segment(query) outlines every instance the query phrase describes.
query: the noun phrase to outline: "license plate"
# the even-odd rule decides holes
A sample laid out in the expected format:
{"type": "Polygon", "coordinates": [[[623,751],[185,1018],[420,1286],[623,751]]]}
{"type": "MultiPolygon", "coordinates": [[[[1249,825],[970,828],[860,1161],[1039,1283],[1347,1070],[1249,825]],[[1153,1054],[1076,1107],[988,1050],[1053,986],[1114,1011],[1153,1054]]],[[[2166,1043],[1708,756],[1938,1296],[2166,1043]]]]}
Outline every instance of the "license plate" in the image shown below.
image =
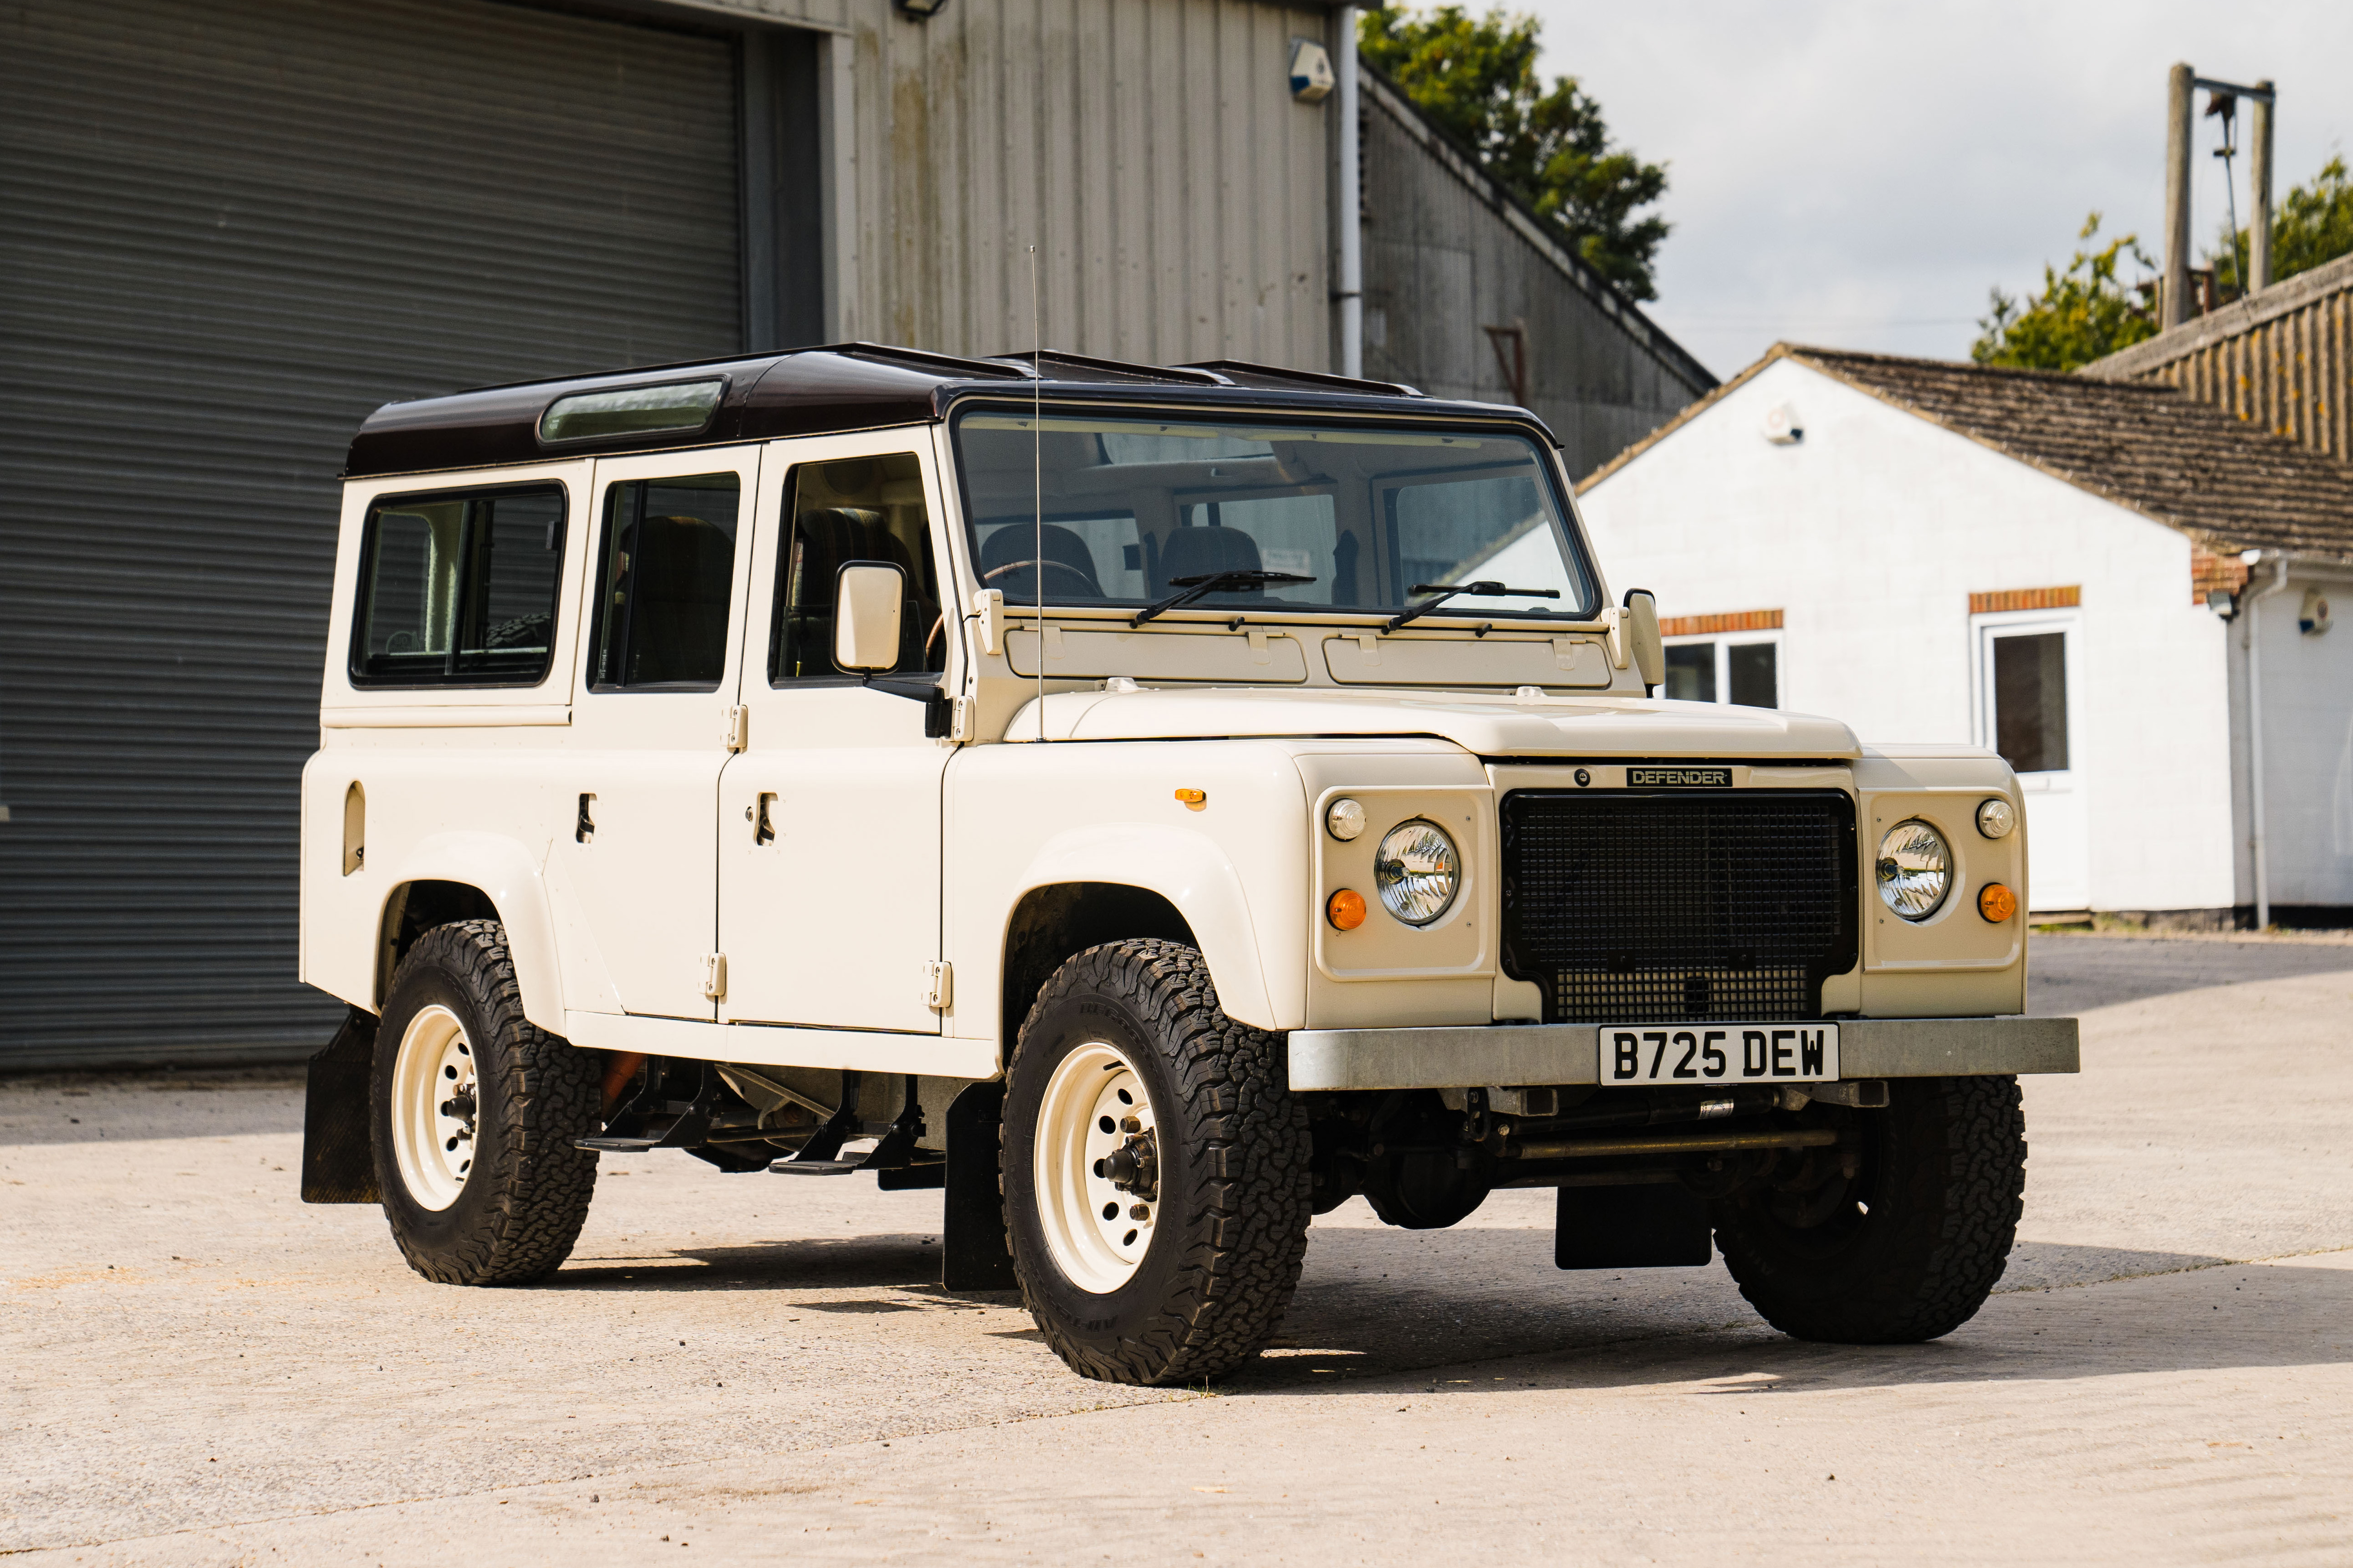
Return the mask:
{"type": "Polygon", "coordinates": [[[1838,1029],[1835,1024],[1771,1025],[1729,1025],[1688,1026],[1604,1026],[1599,1031],[1599,1081],[1604,1085],[1836,1080],[1840,1076],[1838,1029]]]}

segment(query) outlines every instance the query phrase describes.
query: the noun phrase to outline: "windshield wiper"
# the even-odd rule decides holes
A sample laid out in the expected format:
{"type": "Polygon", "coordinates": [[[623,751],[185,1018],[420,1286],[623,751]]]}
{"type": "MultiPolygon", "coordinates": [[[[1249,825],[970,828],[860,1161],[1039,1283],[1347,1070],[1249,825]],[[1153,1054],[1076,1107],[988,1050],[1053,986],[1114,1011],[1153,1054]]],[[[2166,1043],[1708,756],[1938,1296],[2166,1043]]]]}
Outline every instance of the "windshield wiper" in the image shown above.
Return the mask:
{"type": "Polygon", "coordinates": [[[1281,584],[1304,584],[1318,581],[1315,577],[1255,569],[1242,569],[1168,580],[1183,591],[1149,605],[1132,618],[1131,626],[1139,626],[1171,609],[1180,607],[1211,593],[1228,589],[1281,584]]]}
{"type": "Polygon", "coordinates": [[[1524,597],[1559,598],[1559,590],[1541,588],[1513,588],[1494,580],[1481,580],[1462,584],[1425,584],[1416,585],[1409,591],[1415,594],[1435,594],[1437,597],[1406,610],[1385,623],[1384,632],[1393,631],[1440,606],[1453,596],[1463,595],[1484,597],[1524,597]]]}

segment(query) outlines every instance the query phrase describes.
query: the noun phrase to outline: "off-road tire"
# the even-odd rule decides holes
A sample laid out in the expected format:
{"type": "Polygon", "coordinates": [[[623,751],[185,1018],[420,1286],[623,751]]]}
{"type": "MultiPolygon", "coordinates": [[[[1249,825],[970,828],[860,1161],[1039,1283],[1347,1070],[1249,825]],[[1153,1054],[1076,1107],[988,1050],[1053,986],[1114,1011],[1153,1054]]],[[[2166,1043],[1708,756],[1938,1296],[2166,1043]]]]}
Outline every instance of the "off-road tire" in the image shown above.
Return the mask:
{"type": "Polygon", "coordinates": [[[600,1129],[601,1058],[542,1030],[525,1019],[503,927],[496,921],[471,920],[438,926],[419,936],[401,962],[383,1010],[371,1079],[370,1111],[378,1192],[395,1240],[415,1272],[439,1283],[478,1286],[518,1285],[545,1278],[570,1255],[589,1207],[596,1180],[596,1155],[574,1147],[574,1140],[600,1129]],[[417,1010],[436,1002],[457,1016],[475,1053],[479,1105],[473,1164],[454,1203],[436,1212],[412,1197],[394,1155],[391,1129],[393,1069],[407,1026],[417,1010]]]}
{"type": "Polygon", "coordinates": [[[1810,1228],[1793,1228],[1774,1216],[1771,1188],[1758,1182],[1710,1206],[1717,1244],[1745,1298],[1776,1328],[1799,1339],[1847,1343],[1905,1343],[1936,1339],[1961,1326],[1978,1311],[2003,1271],[2021,1211],[2026,1147],[2020,1087],[2012,1076],[1893,1080],[1888,1109],[1839,1113],[1862,1141],[1862,1167],[1837,1200],[1833,1219],[1810,1228]]]}
{"type": "Polygon", "coordinates": [[[1021,1029],[1008,1074],[999,1177],[1015,1268],[1026,1303],[1047,1342],[1074,1371],[1092,1379],[1134,1384],[1175,1384],[1222,1376],[1253,1357],[1281,1323],[1300,1276],[1312,1206],[1308,1116],[1289,1092],[1282,1037],[1230,1019],[1221,1011],[1207,965],[1197,949],[1164,940],[1132,940],[1093,947],[1067,961],[1041,989],[1021,1029]],[[1034,1161],[1041,1100],[1055,1068],[1077,1046],[1100,1041],[1119,1048],[1145,1086],[1159,1121],[1158,1229],[1134,1275],[1117,1289],[1099,1295],[1072,1282],[1051,1256],[1039,1218],[1034,1161]]]}

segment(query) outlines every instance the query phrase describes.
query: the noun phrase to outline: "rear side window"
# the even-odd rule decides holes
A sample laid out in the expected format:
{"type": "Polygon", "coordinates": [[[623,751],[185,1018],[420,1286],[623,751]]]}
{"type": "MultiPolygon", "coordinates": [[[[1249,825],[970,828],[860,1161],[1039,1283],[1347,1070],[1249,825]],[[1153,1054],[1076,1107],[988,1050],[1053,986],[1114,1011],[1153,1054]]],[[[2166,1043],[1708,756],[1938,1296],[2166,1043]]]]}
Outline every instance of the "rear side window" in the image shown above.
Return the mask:
{"type": "Polygon", "coordinates": [[[724,673],[741,481],[731,472],[616,483],[607,491],[591,635],[588,683],[596,689],[715,689],[724,673]]]}
{"type": "Polygon", "coordinates": [[[549,671],[560,591],[567,498],[561,485],[548,484],[385,498],[373,504],[365,526],[351,679],[358,686],[529,686],[540,683],[549,671]]]}

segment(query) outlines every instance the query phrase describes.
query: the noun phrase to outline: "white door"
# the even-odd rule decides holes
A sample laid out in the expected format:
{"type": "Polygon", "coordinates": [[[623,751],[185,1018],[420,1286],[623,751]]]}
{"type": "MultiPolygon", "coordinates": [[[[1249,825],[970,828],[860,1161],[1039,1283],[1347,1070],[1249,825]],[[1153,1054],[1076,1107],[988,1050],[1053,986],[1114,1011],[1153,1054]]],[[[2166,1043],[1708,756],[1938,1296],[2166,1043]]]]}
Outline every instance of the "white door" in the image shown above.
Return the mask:
{"type": "Polygon", "coordinates": [[[548,875],[565,937],[567,1000],[575,1007],[590,999],[579,978],[601,966],[615,994],[603,1001],[630,1014],[712,1019],[715,1004],[705,990],[705,960],[715,949],[717,787],[726,757],[741,649],[759,447],[600,460],[595,465],[593,531],[581,641],[586,650],[566,750],[574,819],[558,837],[548,875]]]}
{"type": "Polygon", "coordinates": [[[1977,642],[1978,742],[2000,752],[2018,774],[2027,805],[2029,906],[2034,911],[2082,910],[2090,907],[2088,811],[2084,776],[2078,766],[2077,656],[2082,624],[2077,613],[2017,612],[1978,616],[1972,625],[1977,642]]]}
{"type": "Polygon", "coordinates": [[[896,563],[907,577],[898,685],[918,687],[935,680],[955,657],[955,626],[940,611],[948,574],[935,521],[944,515],[929,431],[778,442],[768,449],[741,689],[750,743],[724,770],[720,803],[720,940],[730,973],[721,1016],[724,1020],[938,1033],[942,1016],[929,1005],[929,965],[941,955],[942,781],[952,745],[925,736],[925,703],[869,686],[833,665],[835,575],[850,560],[896,563]]]}

